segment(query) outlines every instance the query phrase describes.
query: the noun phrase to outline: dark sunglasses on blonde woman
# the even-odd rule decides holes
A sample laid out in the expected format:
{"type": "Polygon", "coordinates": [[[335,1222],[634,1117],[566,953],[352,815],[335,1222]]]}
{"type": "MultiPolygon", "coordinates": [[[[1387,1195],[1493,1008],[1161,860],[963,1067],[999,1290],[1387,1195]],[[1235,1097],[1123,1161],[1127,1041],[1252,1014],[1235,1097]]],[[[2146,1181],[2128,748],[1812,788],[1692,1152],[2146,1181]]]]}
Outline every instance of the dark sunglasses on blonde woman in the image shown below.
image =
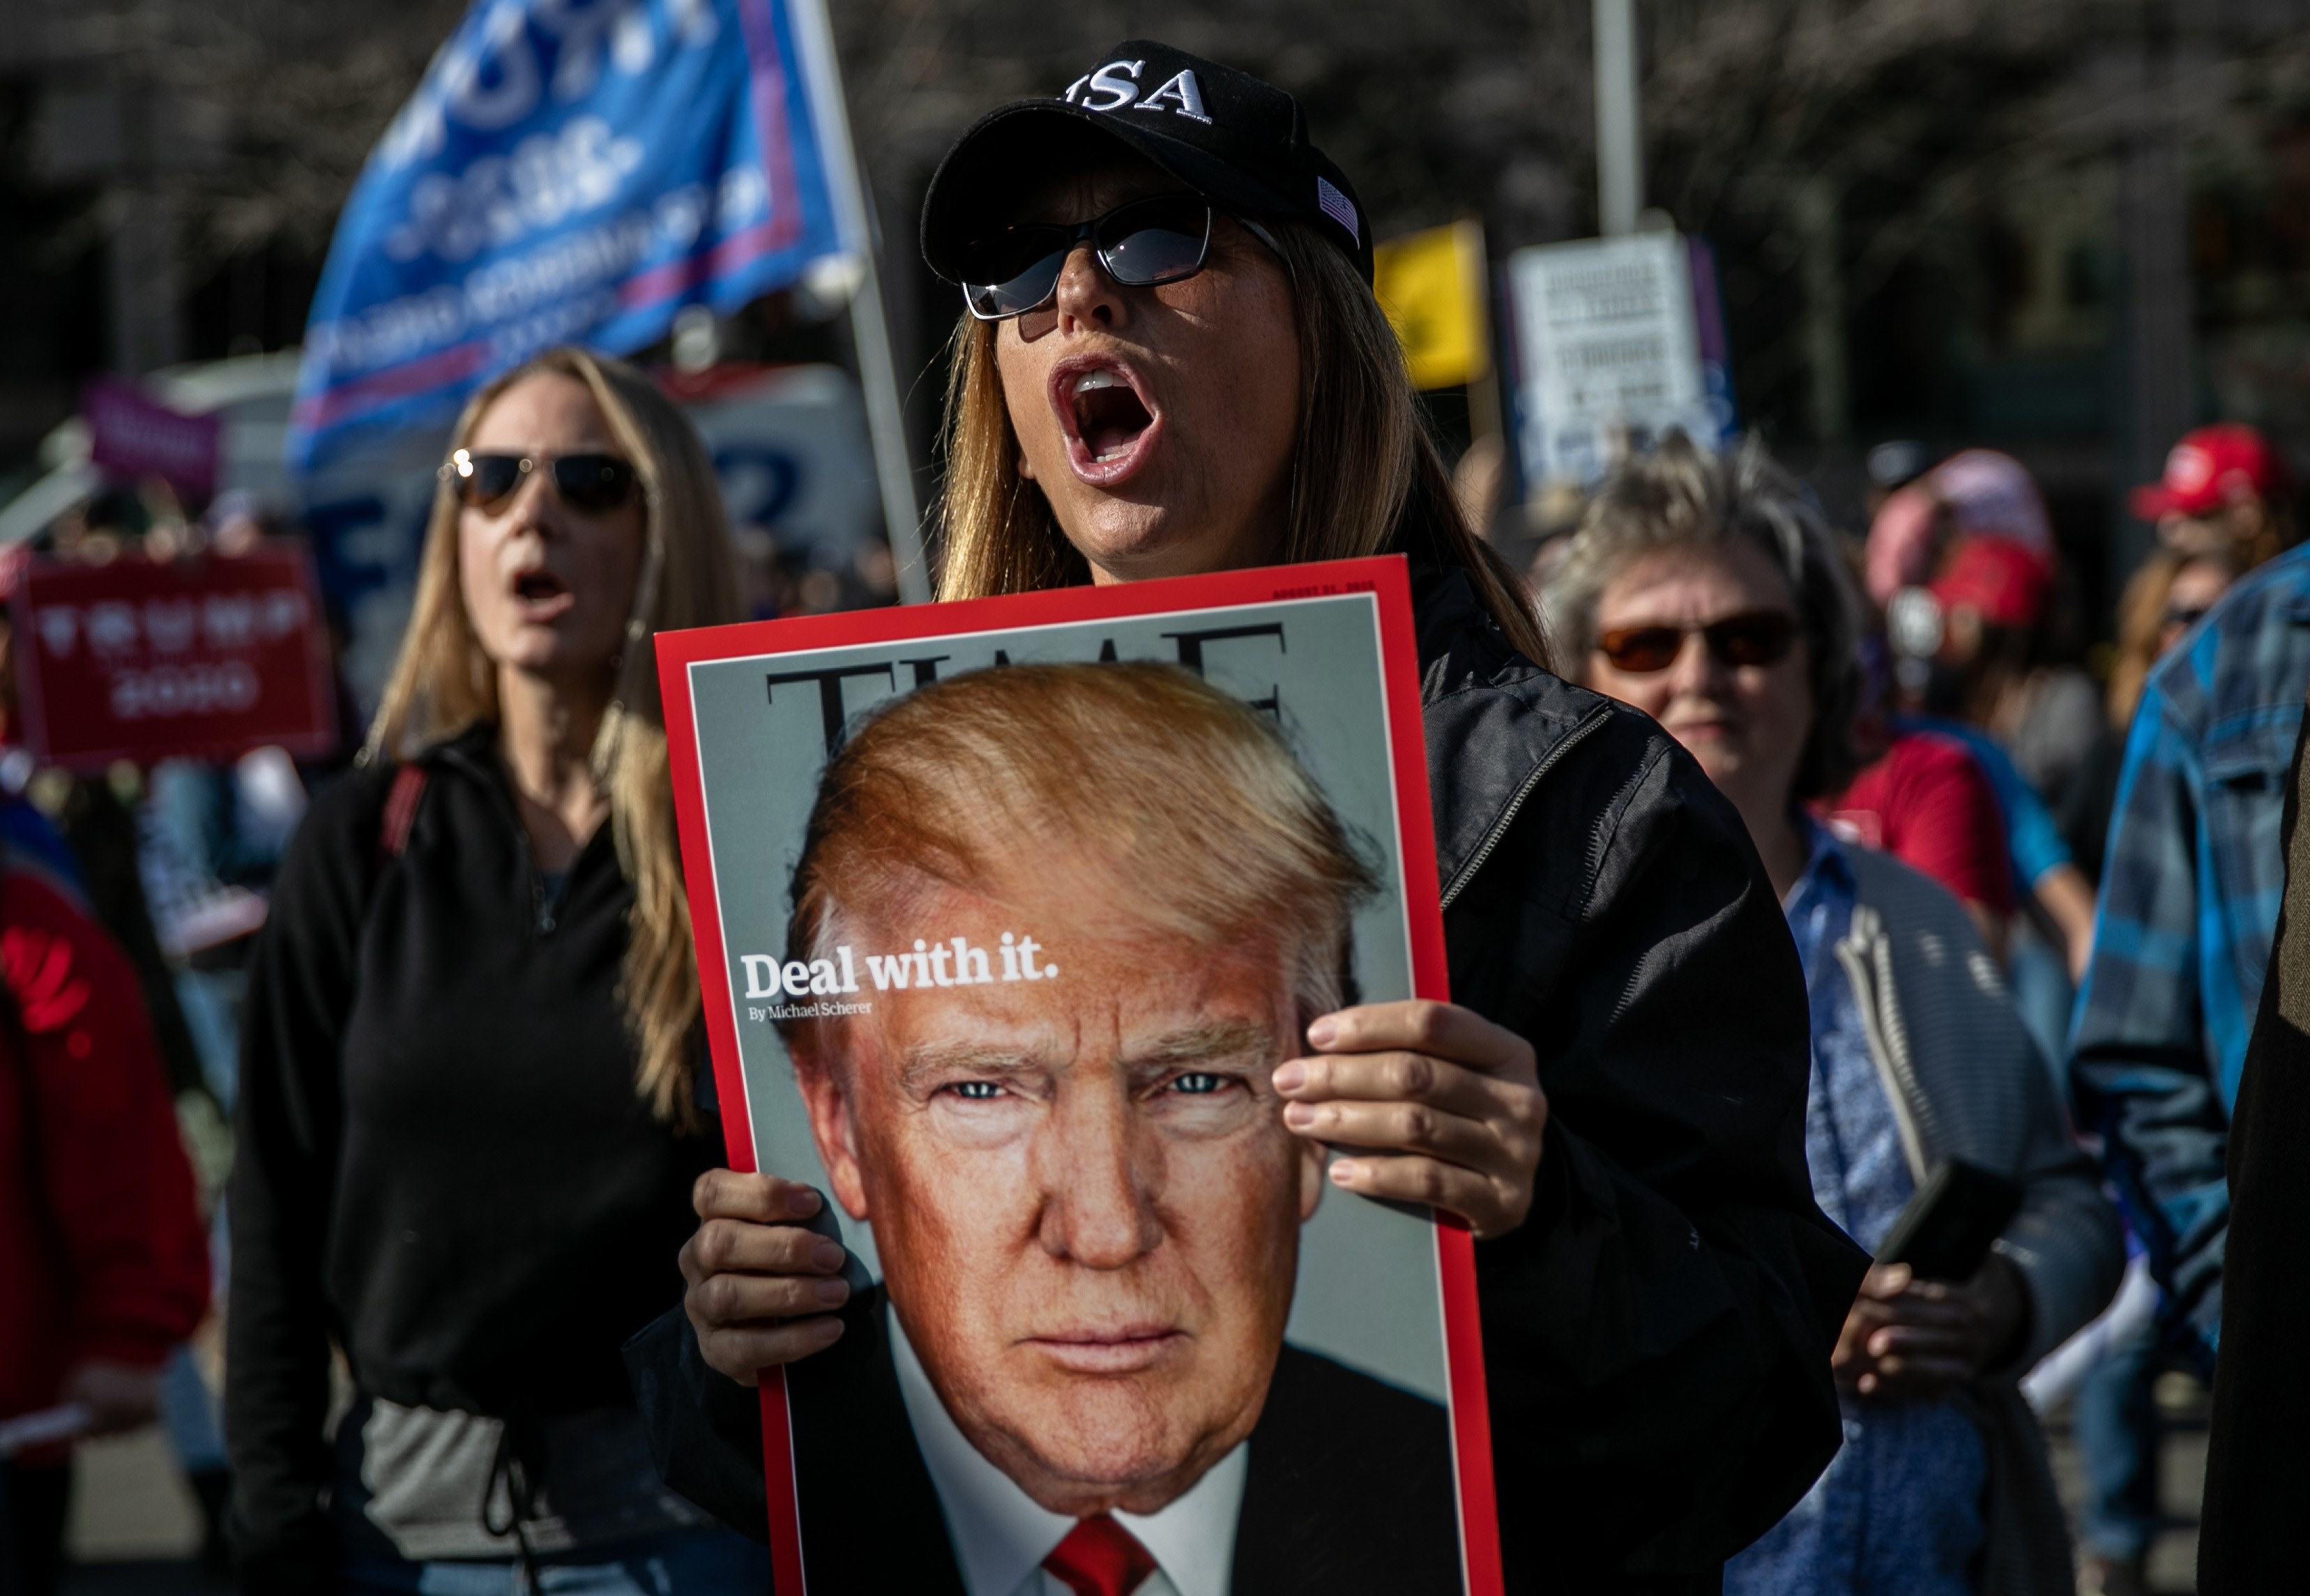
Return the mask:
{"type": "Polygon", "coordinates": [[[1620,629],[1600,635],[1595,645],[1615,669],[1630,673],[1653,673],[1670,668],[1681,652],[1685,638],[1698,632],[1715,662],[1727,667],[1771,666],[1790,654],[1799,630],[1795,618],[1781,612],[1759,611],[1736,614],[1702,627],[1660,625],[1620,629]]]}
{"type": "Polygon", "coordinates": [[[576,454],[547,459],[498,454],[477,454],[459,448],[438,472],[440,480],[448,482],[461,505],[492,510],[514,493],[526,476],[537,470],[548,471],[557,494],[569,508],[586,514],[602,514],[623,507],[632,496],[638,480],[635,469],[629,462],[600,454],[576,454]]]}
{"type": "MultiPolygon", "coordinates": [[[[1177,282],[1195,275],[1206,265],[1215,212],[1200,195],[1174,193],[1133,202],[1092,220],[1076,225],[1035,224],[1006,227],[966,247],[961,260],[961,280],[968,309],[978,320],[1001,321],[1040,308],[1052,299],[1070,253],[1082,243],[1091,243],[1102,268],[1118,284],[1142,288],[1177,282]]],[[[1242,224],[1272,248],[1277,247],[1272,235],[1255,222],[1242,224]]]]}

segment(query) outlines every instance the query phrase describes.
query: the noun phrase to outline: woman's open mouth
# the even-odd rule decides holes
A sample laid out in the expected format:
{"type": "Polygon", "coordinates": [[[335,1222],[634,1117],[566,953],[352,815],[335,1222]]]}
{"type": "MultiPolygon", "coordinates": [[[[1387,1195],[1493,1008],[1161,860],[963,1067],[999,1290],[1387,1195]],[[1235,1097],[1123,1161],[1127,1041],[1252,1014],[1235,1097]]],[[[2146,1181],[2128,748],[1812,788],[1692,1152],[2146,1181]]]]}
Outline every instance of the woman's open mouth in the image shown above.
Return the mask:
{"type": "Polygon", "coordinates": [[[1077,476],[1090,486],[1114,487],[1135,473],[1149,456],[1162,423],[1130,369],[1108,360],[1093,358],[1064,362],[1053,373],[1050,399],[1066,436],[1070,463],[1077,476]]]}
{"type": "Polygon", "coordinates": [[[548,570],[537,568],[517,573],[513,580],[513,593],[525,620],[537,621],[551,620],[561,614],[574,603],[575,595],[566,583],[548,570]]]}

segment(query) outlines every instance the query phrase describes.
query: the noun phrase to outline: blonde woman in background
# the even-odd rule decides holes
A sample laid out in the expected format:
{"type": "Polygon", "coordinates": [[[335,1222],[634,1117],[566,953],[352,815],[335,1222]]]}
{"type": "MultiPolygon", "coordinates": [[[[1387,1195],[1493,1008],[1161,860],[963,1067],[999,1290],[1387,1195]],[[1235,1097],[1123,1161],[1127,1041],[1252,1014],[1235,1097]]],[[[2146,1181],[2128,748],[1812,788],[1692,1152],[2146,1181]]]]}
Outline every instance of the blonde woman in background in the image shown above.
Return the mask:
{"type": "Polygon", "coordinates": [[[2129,582],[2121,599],[2116,659],[2109,680],[2106,697],[2109,724],[2122,737],[2137,707],[2149,671],[2212,606],[2246,567],[2228,550],[2192,553],[2162,548],[2149,557],[2129,582]]]}
{"type": "Polygon", "coordinates": [[[2058,801],[2058,822],[2080,870],[2097,884],[2127,733],[2149,672],[2246,568],[2234,551],[2224,548],[2194,553],[2162,547],[2151,552],[2128,582],[2119,602],[2116,650],[2105,692],[2106,725],[2058,801]]]}
{"type": "Polygon", "coordinates": [[[697,986],[673,829],[651,634],[737,617],[730,543],[708,459],[682,415],[632,367],[561,349],[489,386],[465,408],[442,472],[411,623],[359,772],[319,798],[289,853],[251,968],[231,1207],[233,1254],[227,1404],[244,1585],[281,1592],[535,1589],[543,1564],[592,1590],[766,1590],[763,1557],[666,1492],[648,1458],[617,1350],[628,1335],[680,1297],[671,1256],[690,1229],[690,1188],[722,1145],[696,1061],[697,986]],[[326,1440],[333,1349],[350,1368],[353,1406],[326,1440]]]}

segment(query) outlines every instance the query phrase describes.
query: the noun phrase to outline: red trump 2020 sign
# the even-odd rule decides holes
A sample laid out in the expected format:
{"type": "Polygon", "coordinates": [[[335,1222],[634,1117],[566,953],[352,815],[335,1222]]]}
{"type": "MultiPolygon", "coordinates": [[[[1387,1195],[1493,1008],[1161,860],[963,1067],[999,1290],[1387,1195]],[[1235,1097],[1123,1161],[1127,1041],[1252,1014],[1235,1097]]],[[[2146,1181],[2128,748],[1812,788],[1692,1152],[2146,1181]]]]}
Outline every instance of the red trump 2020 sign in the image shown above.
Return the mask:
{"type": "Polygon", "coordinates": [[[10,610],[25,744],[41,761],[90,773],[123,759],[143,763],[171,757],[232,759],[257,746],[276,745],[299,757],[324,755],[335,744],[334,707],[326,636],[308,556],[295,544],[273,544],[236,558],[205,557],[158,562],[135,556],[97,565],[43,559],[29,560],[12,586],[10,610]]]}

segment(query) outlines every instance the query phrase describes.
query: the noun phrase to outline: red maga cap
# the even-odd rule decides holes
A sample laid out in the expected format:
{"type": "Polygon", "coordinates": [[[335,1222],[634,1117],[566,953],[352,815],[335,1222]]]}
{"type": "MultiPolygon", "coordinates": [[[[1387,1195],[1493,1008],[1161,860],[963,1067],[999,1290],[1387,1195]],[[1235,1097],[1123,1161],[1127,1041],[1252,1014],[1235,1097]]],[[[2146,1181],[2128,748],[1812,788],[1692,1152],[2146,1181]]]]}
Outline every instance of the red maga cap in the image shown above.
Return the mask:
{"type": "Polygon", "coordinates": [[[2041,552],[2010,537],[1976,535],[1959,539],[1952,547],[1942,572],[1929,587],[1945,614],[1960,606],[1971,607],[1984,622],[2015,629],[2035,625],[2052,588],[2054,572],[2052,562],[2041,552]]]}
{"type": "Polygon", "coordinates": [[[2200,428],[2187,434],[2168,454],[2161,481],[2133,489],[2129,501],[2132,513],[2139,520],[2153,523],[2169,515],[2201,516],[2251,498],[2269,499],[2288,480],[2284,464],[2258,430],[2244,424],[2222,423],[2200,428]]]}

